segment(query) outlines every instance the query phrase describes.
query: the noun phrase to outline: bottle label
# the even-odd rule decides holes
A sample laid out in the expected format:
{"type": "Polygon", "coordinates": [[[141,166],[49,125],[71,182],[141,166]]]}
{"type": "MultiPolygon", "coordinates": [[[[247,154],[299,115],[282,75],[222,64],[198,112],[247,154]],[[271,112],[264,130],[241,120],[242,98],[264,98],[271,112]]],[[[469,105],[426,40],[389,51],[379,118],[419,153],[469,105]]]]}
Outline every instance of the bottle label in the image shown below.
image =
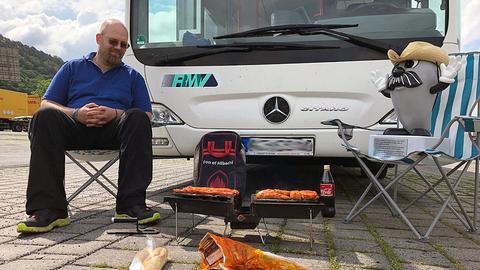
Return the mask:
{"type": "Polygon", "coordinates": [[[335,193],[334,184],[320,184],[320,190],[321,196],[326,197],[330,197],[335,196],[335,193]]]}

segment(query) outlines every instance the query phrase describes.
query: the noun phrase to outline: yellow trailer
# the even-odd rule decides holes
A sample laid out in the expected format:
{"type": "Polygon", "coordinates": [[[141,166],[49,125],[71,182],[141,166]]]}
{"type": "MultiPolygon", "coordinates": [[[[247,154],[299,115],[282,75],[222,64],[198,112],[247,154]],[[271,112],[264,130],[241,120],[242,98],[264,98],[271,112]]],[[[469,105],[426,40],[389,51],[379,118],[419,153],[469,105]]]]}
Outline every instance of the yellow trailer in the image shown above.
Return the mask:
{"type": "Polygon", "coordinates": [[[40,105],[41,99],[39,96],[30,96],[25,93],[8,90],[4,89],[0,89],[0,130],[6,129],[10,129],[14,131],[19,132],[23,130],[27,130],[29,121],[31,117],[38,109],[40,105]]]}
{"type": "Polygon", "coordinates": [[[39,109],[41,101],[41,97],[36,95],[28,95],[27,98],[27,115],[30,116],[31,116],[39,109]]]}

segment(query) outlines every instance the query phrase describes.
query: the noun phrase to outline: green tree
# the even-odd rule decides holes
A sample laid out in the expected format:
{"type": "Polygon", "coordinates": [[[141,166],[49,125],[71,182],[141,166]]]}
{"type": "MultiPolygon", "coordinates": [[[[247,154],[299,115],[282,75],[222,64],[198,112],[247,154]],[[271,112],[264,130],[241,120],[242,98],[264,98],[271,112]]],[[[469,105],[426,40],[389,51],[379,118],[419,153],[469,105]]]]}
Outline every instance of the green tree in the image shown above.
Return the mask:
{"type": "Polygon", "coordinates": [[[43,80],[39,80],[36,85],[36,89],[30,93],[33,95],[38,95],[42,97],[50,84],[52,79],[45,79],[43,80]]]}

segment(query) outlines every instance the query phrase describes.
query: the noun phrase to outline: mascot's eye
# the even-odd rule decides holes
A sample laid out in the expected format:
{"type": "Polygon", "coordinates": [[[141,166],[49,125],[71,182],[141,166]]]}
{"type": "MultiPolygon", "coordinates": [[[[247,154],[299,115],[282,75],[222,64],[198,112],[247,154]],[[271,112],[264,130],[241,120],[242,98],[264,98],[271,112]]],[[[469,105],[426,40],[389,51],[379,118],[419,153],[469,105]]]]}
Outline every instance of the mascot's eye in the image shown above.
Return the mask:
{"type": "Polygon", "coordinates": [[[407,60],[405,63],[405,67],[408,68],[413,68],[417,66],[418,65],[418,61],[416,60],[407,60]]]}

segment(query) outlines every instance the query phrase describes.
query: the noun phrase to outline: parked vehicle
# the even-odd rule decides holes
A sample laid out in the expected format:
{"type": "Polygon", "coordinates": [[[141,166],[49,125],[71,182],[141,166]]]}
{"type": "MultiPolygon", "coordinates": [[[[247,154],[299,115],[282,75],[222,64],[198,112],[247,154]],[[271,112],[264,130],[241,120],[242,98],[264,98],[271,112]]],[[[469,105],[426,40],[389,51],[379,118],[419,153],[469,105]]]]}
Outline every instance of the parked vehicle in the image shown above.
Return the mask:
{"type": "MultiPolygon", "coordinates": [[[[240,134],[247,151],[247,162],[265,161],[274,162],[284,157],[322,159],[329,164],[349,164],[353,157],[341,147],[336,129],[320,124],[325,119],[340,118],[345,122],[375,129],[377,133],[396,124],[396,116],[389,99],[378,93],[370,80],[370,71],[390,72],[391,66],[386,53],[389,47],[400,51],[411,41],[422,40],[442,47],[448,52],[458,52],[460,32],[459,0],[394,0],[388,1],[366,0],[241,0],[198,0],[192,1],[126,0],[126,20],[131,36],[131,47],[126,53],[125,62],[143,72],[146,79],[154,109],[153,131],[154,155],[158,157],[191,157],[198,142],[205,133],[217,130],[231,130],[240,134]]],[[[354,144],[366,150],[371,131],[355,130],[354,144]]]]}
{"type": "Polygon", "coordinates": [[[11,91],[11,90],[0,89],[0,130],[9,129],[15,132],[28,131],[28,126],[32,116],[40,106],[41,98],[38,96],[32,96],[22,92],[11,91]]]}

